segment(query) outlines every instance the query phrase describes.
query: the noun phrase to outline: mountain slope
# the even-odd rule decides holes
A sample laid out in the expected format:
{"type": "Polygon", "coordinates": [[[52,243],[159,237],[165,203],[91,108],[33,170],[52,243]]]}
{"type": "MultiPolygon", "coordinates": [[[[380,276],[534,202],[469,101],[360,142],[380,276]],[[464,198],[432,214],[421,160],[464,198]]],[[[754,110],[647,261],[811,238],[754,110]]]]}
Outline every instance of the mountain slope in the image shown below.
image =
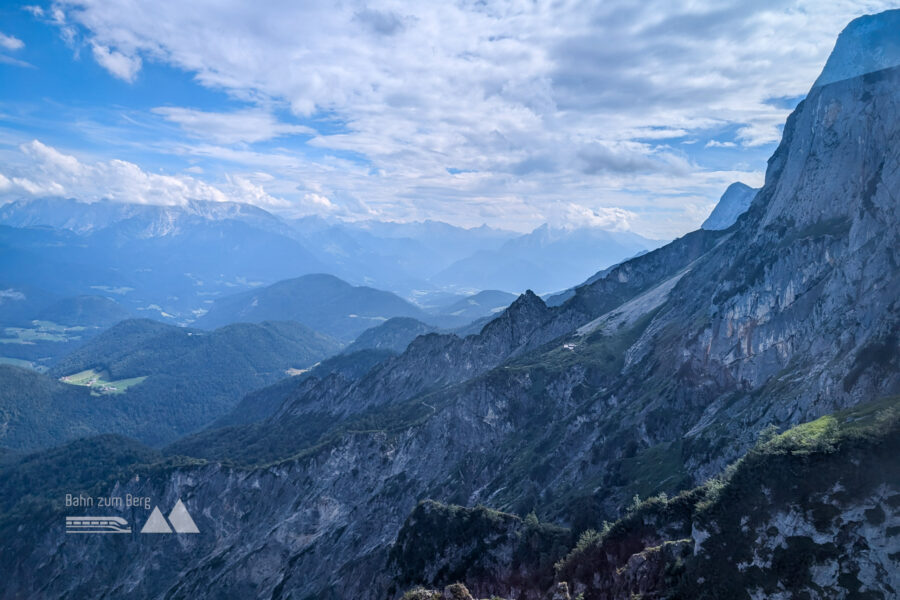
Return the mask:
{"type": "MultiPolygon", "coordinates": [[[[396,355],[392,350],[370,348],[341,353],[328,358],[301,372],[261,389],[252,392],[243,397],[231,411],[208,426],[206,431],[180,439],[166,448],[169,454],[206,454],[217,456],[216,452],[209,449],[196,450],[208,444],[221,445],[223,433],[214,429],[261,422],[269,418],[279,410],[286,400],[304,394],[310,380],[318,380],[329,379],[342,382],[358,380],[365,375],[375,366],[396,355]]],[[[243,436],[244,431],[236,430],[243,436]]]]}
{"type": "Polygon", "coordinates": [[[543,598],[545,589],[564,589],[590,600],[610,598],[680,598],[849,597],[864,588],[874,597],[890,598],[900,582],[896,564],[900,543],[889,533],[900,524],[900,464],[892,458],[900,448],[900,414],[896,397],[824,417],[779,434],[769,432],[744,456],[715,479],[675,497],[660,496],[632,503],[620,519],[599,531],[585,531],[575,544],[565,534],[531,518],[524,521],[515,516],[427,503],[420,504],[405,523],[392,550],[389,570],[396,589],[435,588],[462,581],[478,597],[543,598]],[[543,561],[536,560],[535,549],[541,547],[543,561]]]}
{"type": "Polygon", "coordinates": [[[368,349],[386,350],[396,354],[402,353],[415,338],[435,331],[434,327],[412,318],[404,317],[394,317],[377,326],[363,332],[343,351],[344,355],[368,349]]]}
{"type": "Polygon", "coordinates": [[[93,327],[109,327],[119,322],[133,317],[132,313],[110,298],[94,295],[84,295],[64,298],[40,310],[37,314],[37,320],[50,321],[70,326],[93,327]]]}
{"type": "Polygon", "coordinates": [[[0,381],[2,385],[0,392],[0,446],[18,450],[39,448],[75,438],[101,433],[104,429],[114,427],[114,418],[120,415],[107,415],[109,401],[92,399],[89,390],[63,384],[50,377],[31,370],[0,364],[0,381]]]}
{"type": "MultiPolygon", "coordinates": [[[[382,405],[401,406],[418,396],[431,394],[474,379],[507,361],[534,351],[571,330],[573,326],[603,314],[676,274],[717,243],[720,234],[700,231],[687,236],[636,261],[622,265],[608,278],[578,289],[574,298],[556,310],[551,310],[533,292],[527,291],[494,320],[487,323],[479,333],[461,338],[452,334],[433,334],[417,337],[402,354],[377,365],[361,379],[339,385],[330,378],[310,383],[307,392],[294,398],[287,398],[264,434],[257,441],[243,440],[236,449],[246,461],[260,447],[274,448],[264,439],[302,426],[309,415],[329,415],[333,426],[345,419],[381,409],[382,405]]],[[[316,441],[294,431],[289,441],[297,451],[316,441]]],[[[278,452],[291,452],[282,446],[278,452]]]]}
{"type": "Polygon", "coordinates": [[[267,287],[223,298],[216,301],[207,314],[197,321],[198,327],[211,328],[238,322],[258,322],[266,320],[287,320],[296,321],[342,340],[350,341],[362,332],[393,317],[410,317],[427,321],[427,315],[410,303],[391,293],[363,286],[353,286],[331,275],[317,274],[279,282],[267,287]]]}
{"type": "Polygon", "coordinates": [[[12,368],[0,369],[0,407],[4,414],[0,445],[18,449],[34,449],[97,433],[123,433],[153,444],[168,441],[192,431],[225,414],[246,393],[287,376],[286,369],[307,367],[339,349],[339,344],[296,323],[241,324],[209,332],[188,330],[148,320],[127,320],[111,328],[56,364],[49,377],[12,368]],[[73,384],[60,383],[56,377],[73,384]]]}
{"type": "MultiPolygon", "coordinates": [[[[568,329],[571,324],[602,313],[680,269],[717,243],[715,232],[699,232],[645,257],[637,264],[623,264],[615,277],[599,282],[591,289],[580,289],[574,300],[554,318],[534,295],[523,296],[479,335],[462,340],[453,336],[426,336],[401,356],[379,364],[358,382],[340,383],[340,379],[306,380],[303,390],[290,392],[284,399],[286,406],[276,417],[256,427],[222,430],[217,441],[229,440],[224,455],[244,459],[234,447],[249,442],[246,459],[281,457],[304,450],[280,466],[241,471],[259,479],[248,489],[237,480],[228,484],[230,470],[214,465],[176,468],[171,474],[182,473],[204,484],[187,504],[194,515],[200,503],[214,507],[218,525],[197,516],[202,531],[218,531],[225,537],[238,535],[250,543],[253,535],[246,527],[235,527],[233,519],[245,520],[248,510],[266,512],[249,516],[260,530],[286,526],[293,531],[300,518],[304,528],[333,540],[333,527],[342,527],[350,506],[365,504],[363,497],[375,498],[367,510],[376,510],[377,517],[358,520],[355,534],[377,541],[376,552],[353,553],[337,539],[309,554],[293,544],[282,546],[277,537],[269,537],[274,552],[304,553],[295,568],[303,571],[302,582],[289,573],[265,584],[268,589],[320,589],[320,582],[335,578],[334,560],[342,561],[337,573],[356,579],[360,597],[378,593],[371,588],[371,573],[382,568],[387,546],[417,497],[448,495],[461,500],[465,492],[458,482],[436,485],[448,474],[458,472],[460,456],[499,444],[498,435],[516,430],[497,421],[516,414],[546,426],[546,411],[534,414],[517,400],[501,409],[493,405],[495,389],[507,389],[517,398],[520,376],[481,379],[463,388],[449,388],[437,398],[420,401],[415,397],[437,384],[445,385],[488,370],[505,356],[538,345],[568,329]],[[335,507],[338,517],[320,521],[318,509],[298,515],[293,510],[294,502],[319,507],[322,486],[332,486],[332,498],[322,508],[335,507]],[[278,499],[284,478],[317,481],[286,503],[278,499]],[[415,456],[415,473],[404,468],[390,475],[395,461],[383,459],[395,447],[403,457],[415,456]],[[317,406],[329,407],[328,394],[343,394],[347,401],[334,403],[334,412],[315,419],[317,406]],[[409,438],[400,449],[393,440],[386,446],[372,446],[373,440],[384,439],[385,432],[409,438]],[[254,490],[265,491],[267,498],[264,510],[254,490]],[[379,414],[379,406],[396,392],[401,392],[379,414]],[[231,509],[219,505],[227,496],[231,509]],[[473,415],[490,415],[496,414],[485,421],[473,415]],[[452,436],[435,444],[451,430],[452,436]],[[433,360],[442,356],[451,363],[433,360]],[[354,408],[354,397],[363,404],[354,408]],[[425,473],[431,484],[419,478],[425,473]]],[[[174,596],[198,594],[206,584],[203,578],[185,577],[173,588],[169,573],[187,560],[204,562],[211,551],[207,538],[197,538],[182,550],[161,559],[143,578],[143,589],[170,589],[174,596]]],[[[170,487],[169,480],[144,477],[129,490],[163,500],[182,492],[170,487]]],[[[70,573],[67,593],[76,593],[83,582],[100,580],[70,573]]],[[[245,595],[248,588],[221,581],[215,587],[226,594],[245,595]]],[[[238,561],[248,547],[236,537],[229,555],[238,561]]],[[[262,554],[253,551],[254,561],[271,555],[268,549],[262,554]]],[[[119,576],[106,571],[101,577],[109,582],[119,576]]],[[[208,439],[199,450],[211,448],[208,439]]],[[[45,586],[44,593],[56,594],[45,586]]]]}

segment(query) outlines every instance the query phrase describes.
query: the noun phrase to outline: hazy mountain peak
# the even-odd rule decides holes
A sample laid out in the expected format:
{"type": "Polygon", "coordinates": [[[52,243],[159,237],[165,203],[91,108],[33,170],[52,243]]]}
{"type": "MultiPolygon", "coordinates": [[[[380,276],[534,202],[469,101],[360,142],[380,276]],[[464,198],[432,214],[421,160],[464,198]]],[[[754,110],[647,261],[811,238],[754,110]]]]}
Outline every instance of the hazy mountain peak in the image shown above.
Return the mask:
{"type": "Polygon", "coordinates": [[[701,229],[712,230],[723,230],[731,226],[749,207],[758,190],[740,182],[736,182],[729,185],[710,215],[701,225],[701,229]]]}
{"type": "Polygon", "coordinates": [[[105,200],[90,202],[75,198],[43,197],[16,201],[0,206],[0,223],[15,227],[46,226],[73,231],[80,234],[92,233],[126,221],[142,229],[143,237],[154,237],[167,235],[179,231],[179,224],[185,219],[199,219],[203,221],[219,221],[238,219],[272,230],[280,230],[285,228],[280,219],[261,208],[236,202],[218,202],[198,200],[191,200],[183,204],[165,205],[128,203],[105,200]]]}
{"type": "Polygon", "coordinates": [[[855,77],[876,71],[900,65],[900,8],[873,15],[862,16],[850,22],[840,34],[821,74],[814,84],[814,88],[841,80],[855,77]]]}
{"type": "Polygon", "coordinates": [[[511,315],[538,313],[542,313],[546,311],[547,307],[543,300],[531,290],[529,289],[523,293],[507,308],[506,312],[511,315]]]}

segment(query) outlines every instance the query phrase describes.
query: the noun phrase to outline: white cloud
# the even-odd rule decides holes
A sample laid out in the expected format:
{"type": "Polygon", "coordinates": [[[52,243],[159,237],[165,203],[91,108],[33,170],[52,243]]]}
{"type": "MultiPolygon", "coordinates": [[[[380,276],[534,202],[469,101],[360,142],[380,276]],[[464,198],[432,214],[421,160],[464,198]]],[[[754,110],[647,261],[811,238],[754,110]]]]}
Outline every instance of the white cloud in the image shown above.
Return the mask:
{"type": "Polygon", "coordinates": [[[84,173],[85,167],[73,156],[64,154],[51,147],[44,144],[37,140],[22,145],[20,149],[23,153],[32,158],[36,167],[42,171],[49,173],[56,172],[65,176],[76,176],[84,173]]]}
{"type": "Polygon", "coordinates": [[[0,47],[7,50],[12,51],[18,50],[24,47],[25,43],[21,40],[13,36],[0,33],[0,47]]]}
{"type": "Polygon", "coordinates": [[[285,200],[273,197],[266,192],[262,185],[256,184],[246,177],[232,175],[227,178],[230,185],[229,194],[230,199],[270,209],[282,209],[287,208],[291,205],[285,200]]]}
{"type": "Polygon", "coordinates": [[[303,195],[304,202],[319,209],[323,209],[330,212],[336,209],[335,205],[325,196],[317,193],[308,192],[303,195]]]}
{"type": "Polygon", "coordinates": [[[117,159],[90,163],[59,151],[36,140],[21,145],[20,150],[26,159],[13,166],[16,172],[0,173],[0,198],[13,199],[22,195],[39,196],[70,196],[85,201],[94,201],[105,199],[121,202],[162,205],[180,205],[193,200],[242,202],[272,209],[284,209],[290,206],[289,202],[271,195],[259,184],[253,182],[251,178],[234,175],[228,177],[224,185],[216,186],[191,177],[148,173],[133,163],[117,159]]]}
{"type": "Polygon", "coordinates": [[[780,126],[784,121],[780,120],[777,122],[757,122],[738,129],[736,138],[741,142],[743,146],[751,147],[778,142],[781,138],[781,130],[780,126]]]}
{"type": "Polygon", "coordinates": [[[142,59],[138,56],[129,56],[103,45],[96,43],[92,43],[92,49],[94,58],[100,65],[116,77],[130,83],[134,81],[142,65],[142,59]]]}
{"type": "Polygon", "coordinates": [[[708,206],[739,175],[760,179],[765,156],[753,155],[757,169],[708,170],[694,152],[724,129],[738,131],[734,141],[750,152],[778,140],[788,109],[772,106],[770,99],[804,95],[821,69],[839,31],[852,17],[889,7],[893,2],[877,0],[727,0],[672,3],[667,0],[539,3],[510,0],[489,3],[307,2],[273,0],[262,5],[231,0],[212,3],[172,0],[138,3],[122,0],[58,0],[54,19],[69,37],[74,26],[114,75],[132,81],[144,60],[164,63],[192,74],[198,83],[260,108],[236,113],[212,113],[179,108],[156,109],[159,114],[209,143],[177,148],[249,168],[269,168],[277,178],[266,189],[299,190],[298,203],[312,184],[340,211],[356,206],[390,218],[442,218],[476,226],[483,220],[525,228],[562,211],[570,201],[597,215],[616,208],[633,212],[632,228],[663,228],[674,236],[700,224],[694,206],[708,206]],[[263,154],[223,146],[306,133],[267,114],[267,107],[283,102],[298,116],[328,116],[343,125],[337,131],[325,130],[307,143],[326,157],[312,161],[278,152],[263,154]],[[665,140],[687,136],[700,142],[674,151],[665,140]],[[339,161],[328,155],[355,152],[365,165],[339,161]]]}
{"type": "Polygon", "coordinates": [[[19,291],[12,288],[6,289],[0,289],[0,304],[7,300],[17,301],[21,301],[26,299],[25,294],[19,291]]]}
{"type": "Polygon", "coordinates": [[[736,144],[734,142],[726,141],[722,141],[711,139],[705,144],[704,148],[729,148],[736,147],[736,144]]]}
{"type": "Polygon", "coordinates": [[[620,208],[600,207],[593,209],[574,203],[567,203],[561,207],[560,213],[552,216],[547,221],[552,225],[563,227],[594,227],[612,231],[627,231],[631,229],[631,222],[638,218],[634,212],[620,208]]]}
{"type": "Polygon", "coordinates": [[[217,143],[231,144],[241,142],[253,143],[283,136],[300,134],[311,135],[316,134],[315,130],[303,126],[281,123],[269,112],[257,109],[237,111],[227,113],[202,111],[178,107],[159,107],[153,109],[153,112],[162,116],[167,120],[176,123],[186,131],[195,136],[211,140],[217,143]]]}
{"type": "Polygon", "coordinates": [[[0,54],[0,63],[21,67],[28,68],[36,68],[31,63],[0,54]]]}

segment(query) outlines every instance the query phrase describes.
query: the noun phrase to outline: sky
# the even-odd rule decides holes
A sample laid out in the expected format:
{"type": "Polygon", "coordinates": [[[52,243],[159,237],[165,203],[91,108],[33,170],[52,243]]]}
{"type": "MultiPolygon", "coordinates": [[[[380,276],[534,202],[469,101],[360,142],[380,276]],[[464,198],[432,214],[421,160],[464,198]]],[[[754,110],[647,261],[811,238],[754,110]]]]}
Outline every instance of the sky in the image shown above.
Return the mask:
{"type": "Polygon", "coordinates": [[[5,1],[0,5],[0,202],[47,195],[175,205],[192,199],[247,202],[286,216],[314,214],[333,219],[438,220],[464,226],[488,225],[525,232],[545,222],[564,227],[594,226],[668,239],[698,228],[730,182],[761,186],[767,160],[777,145],[785,118],[810,89],[843,27],[856,16],[896,7],[898,3],[871,0],[579,1],[327,2],[204,0],[68,0],[41,3],[5,1]]]}

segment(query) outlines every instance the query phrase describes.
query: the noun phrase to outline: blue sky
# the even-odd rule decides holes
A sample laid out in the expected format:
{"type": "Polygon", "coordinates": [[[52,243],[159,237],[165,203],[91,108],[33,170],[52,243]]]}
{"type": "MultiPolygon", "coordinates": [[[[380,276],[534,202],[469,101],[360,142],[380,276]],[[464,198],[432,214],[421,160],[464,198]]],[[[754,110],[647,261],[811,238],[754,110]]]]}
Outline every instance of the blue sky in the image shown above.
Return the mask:
{"type": "Polygon", "coordinates": [[[697,227],[732,180],[759,186],[784,119],[813,83],[843,25],[856,16],[892,7],[897,3],[836,1],[690,2],[528,2],[292,2],[69,0],[51,3],[5,2],[0,10],[0,202],[48,194],[170,204],[196,199],[247,201],[287,215],[316,214],[339,219],[441,220],[467,226],[483,224],[526,231],[541,224],[629,229],[656,238],[674,237],[697,227]]]}

